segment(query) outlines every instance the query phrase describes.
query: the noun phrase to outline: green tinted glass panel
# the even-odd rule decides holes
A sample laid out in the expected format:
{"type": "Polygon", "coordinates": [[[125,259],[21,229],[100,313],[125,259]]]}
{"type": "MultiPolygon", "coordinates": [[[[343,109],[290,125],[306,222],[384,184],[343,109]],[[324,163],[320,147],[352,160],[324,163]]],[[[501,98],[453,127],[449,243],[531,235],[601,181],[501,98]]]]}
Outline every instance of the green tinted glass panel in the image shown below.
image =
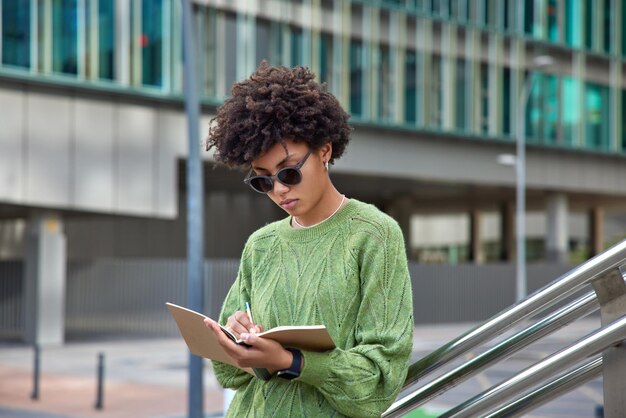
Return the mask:
{"type": "Polygon", "coordinates": [[[3,0],[1,5],[2,9],[2,64],[4,64],[21,67],[30,67],[30,1],[18,0],[3,0]]]}
{"type": "Polygon", "coordinates": [[[609,150],[609,145],[610,110],[609,108],[609,87],[593,83],[587,83],[585,91],[585,100],[584,100],[586,119],[585,134],[585,145],[589,148],[594,149],[609,150]]]}
{"type": "Polygon", "coordinates": [[[78,68],[78,40],[77,36],[78,20],[78,9],[77,0],[53,0],[52,5],[52,51],[52,67],[54,72],[69,74],[77,74],[78,68]]]}
{"type": "Polygon", "coordinates": [[[524,33],[528,35],[533,35],[534,31],[534,8],[535,10],[534,0],[524,0],[523,6],[523,10],[524,14],[523,17],[524,33]]]}
{"type": "Polygon", "coordinates": [[[549,0],[547,5],[547,9],[546,13],[547,15],[548,31],[548,39],[554,42],[559,42],[559,31],[558,22],[559,6],[557,0],[549,0]]]}
{"type": "Polygon", "coordinates": [[[363,109],[362,110],[363,92],[363,46],[361,42],[356,41],[352,41],[350,47],[350,112],[355,115],[362,115],[363,109]]]}
{"type": "Polygon", "coordinates": [[[591,49],[593,45],[594,38],[593,34],[594,24],[595,4],[594,0],[584,0],[585,2],[584,26],[584,45],[587,49],[591,49]]]}
{"type": "MultiPolygon", "coordinates": [[[[526,105],[525,116],[525,128],[526,142],[531,143],[537,143],[542,129],[542,116],[541,95],[538,86],[540,83],[540,79],[534,80],[532,89],[526,105]]],[[[535,77],[540,78],[541,74],[526,73],[524,77],[535,77]]]]}
{"type": "Polygon", "coordinates": [[[405,87],[404,91],[405,97],[405,121],[408,123],[416,123],[417,119],[417,56],[415,51],[407,51],[405,61],[405,87]]]}
{"type": "Polygon", "coordinates": [[[113,1],[100,1],[98,4],[98,52],[98,69],[99,77],[103,79],[114,79],[114,56],[115,34],[115,5],[113,1]]]}
{"type": "Polygon", "coordinates": [[[582,45],[581,38],[582,40],[581,19],[581,0],[565,0],[565,8],[564,12],[565,24],[565,42],[569,45],[576,47],[581,47],[582,45]]]}
{"type": "Polygon", "coordinates": [[[468,67],[467,62],[463,59],[458,59],[456,63],[456,88],[454,89],[455,95],[455,124],[456,128],[463,131],[469,129],[467,106],[467,99],[468,97],[467,90],[470,84],[467,78],[467,71],[468,67]]]}
{"type": "Polygon", "coordinates": [[[378,79],[377,86],[377,107],[378,111],[376,116],[381,120],[389,120],[392,116],[392,109],[391,105],[392,101],[392,86],[391,77],[393,73],[391,69],[391,55],[388,46],[381,46],[378,51],[379,57],[377,68],[374,69],[378,79]]]}
{"type": "Polygon", "coordinates": [[[503,70],[502,101],[502,129],[504,135],[512,135],[511,124],[511,86],[512,80],[511,75],[511,71],[508,67],[503,70]]]}
{"type": "Polygon", "coordinates": [[[142,83],[145,85],[158,86],[163,86],[163,61],[162,51],[163,47],[163,0],[142,0],[142,10],[141,23],[142,31],[140,41],[142,56],[142,83]]]}
{"type": "Polygon", "coordinates": [[[580,125],[581,117],[581,107],[580,82],[577,80],[570,77],[564,77],[562,81],[561,99],[561,114],[563,138],[562,142],[567,145],[573,146],[578,143],[578,126],[580,125]]]}
{"type": "Polygon", "coordinates": [[[549,75],[544,75],[543,80],[542,87],[540,91],[541,97],[541,105],[543,109],[543,143],[553,144],[557,143],[558,138],[557,138],[559,129],[558,125],[559,121],[559,80],[557,76],[549,75]]]}
{"type": "Polygon", "coordinates": [[[624,121],[626,121],[626,90],[622,90],[621,95],[621,100],[622,104],[621,111],[622,131],[621,146],[622,152],[626,152],[626,125],[625,127],[624,121]]]}
{"type": "Polygon", "coordinates": [[[301,29],[297,28],[291,28],[291,61],[290,66],[295,66],[303,64],[303,45],[304,39],[303,34],[301,29]]]}
{"type": "Polygon", "coordinates": [[[604,21],[602,38],[603,44],[603,48],[604,52],[610,53],[612,44],[611,41],[611,36],[614,23],[612,10],[614,9],[616,0],[605,0],[603,14],[603,21],[604,21]]]}
{"type": "Polygon", "coordinates": [[[621,52],[623,56],[626,56],[626,2],[622,3],[621,14],[621,52]]]}

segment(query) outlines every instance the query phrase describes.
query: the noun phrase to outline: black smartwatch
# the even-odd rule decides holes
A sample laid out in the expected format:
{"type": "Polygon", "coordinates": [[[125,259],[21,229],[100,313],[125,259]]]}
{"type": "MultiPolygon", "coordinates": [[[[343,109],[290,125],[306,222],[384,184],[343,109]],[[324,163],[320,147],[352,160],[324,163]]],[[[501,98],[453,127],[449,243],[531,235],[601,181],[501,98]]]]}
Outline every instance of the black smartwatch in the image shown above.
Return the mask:
{"type": "Polygon", "coordinates": [[[280,370],[277,372],[277,376],[286,379],[290,380],[296,378],[300,376],[301,367],[302,363],[302,354],[300,350],[292,348],[285,348],[293,354],[293,359],[290,367],[286,369],[280,370]]]}

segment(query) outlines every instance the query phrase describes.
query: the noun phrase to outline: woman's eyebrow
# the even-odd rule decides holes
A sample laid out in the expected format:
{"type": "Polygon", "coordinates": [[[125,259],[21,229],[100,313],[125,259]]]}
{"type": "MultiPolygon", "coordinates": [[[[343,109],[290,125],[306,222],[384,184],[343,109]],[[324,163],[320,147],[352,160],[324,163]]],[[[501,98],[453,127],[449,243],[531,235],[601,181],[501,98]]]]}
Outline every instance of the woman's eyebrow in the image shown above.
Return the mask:
{"type": "MultiPolygon", "coordinates": [[[[286,163],[291,158],[295,155],[293,154],[288,154],[285,158],[278,163],[275,167],[279,167],[286,163]]],[[[267,171],[269,172],[270,170],[263,167],[255,166],[253,164],[252,168],[255,170],[262,170],[267,171]]]]}

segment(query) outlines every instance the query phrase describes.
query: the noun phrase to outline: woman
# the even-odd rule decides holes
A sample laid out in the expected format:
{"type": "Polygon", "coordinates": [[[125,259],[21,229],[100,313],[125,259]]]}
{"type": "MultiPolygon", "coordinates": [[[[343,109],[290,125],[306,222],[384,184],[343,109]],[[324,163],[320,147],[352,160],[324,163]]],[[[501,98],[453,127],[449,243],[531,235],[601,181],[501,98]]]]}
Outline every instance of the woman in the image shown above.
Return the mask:
{"type": "Polygon", "coordinates": [[[231,98],[219,109],[209,136],[207,148],[216,148],[215,159],[229,166],[252,168],[244,181],[256,191],[267,195],[290,216],[270,224],[252,234],[245,245],[237,278],[225,300],[219,320],[250,346],[236,345],[223,334],[217,324],[209,320],[205,322],[240,367],[265,368],[272,377],[266,381],[226,364],[212,362],[220,385],[237,390],[227,417],[263,416],[358,417],[380,416],[396,397],[404,381],[412,345],[413,326],[411,288],[402,234],[396,222],[373,206],[346,197],[334,187],[328,174],[328,166],[343,154],[349,139],[348,115],[333,96],[314,80],[314,75],[305,68],[269,67],[265,61],[249,79],[234,85],[231,98]],[[326,326],[337,347],[322,353],[284,348],[274,341],[257,337],[256,332],[282,325],[318,325],[326,326]],[[246,302],[251,302],[253,316],[244,310],[246,302]]]}

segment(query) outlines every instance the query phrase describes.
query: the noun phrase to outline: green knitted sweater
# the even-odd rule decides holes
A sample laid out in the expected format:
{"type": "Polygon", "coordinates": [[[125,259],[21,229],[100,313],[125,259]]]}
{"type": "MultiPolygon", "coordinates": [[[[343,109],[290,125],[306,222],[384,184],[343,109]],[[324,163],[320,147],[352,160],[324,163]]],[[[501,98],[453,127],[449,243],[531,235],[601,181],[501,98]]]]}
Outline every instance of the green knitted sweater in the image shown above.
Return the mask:
{"type": "Polygon", "coordinates": [[[288,218],[269,224],[252,234],[244,249],[238,275],[224,302],[220,319],[222,325],[233,312],[243,309],[245,301],[250,301],[255,321],[268,329],[282,325],[325,325],[338,348],[322,353],[303,351],[304,365],[300,377],[289,381],[275,376],[266,382],[232,366],[213,361],[215,375],[222,386],[237,390],[226,417],[379,417],[394,400],[403,384],[412,347],[413,326],[411,285],[401,230],[394,220],[371,205],[351,199],[338,213],[320,225],[307,229],[293,229],[288,218]]]}

